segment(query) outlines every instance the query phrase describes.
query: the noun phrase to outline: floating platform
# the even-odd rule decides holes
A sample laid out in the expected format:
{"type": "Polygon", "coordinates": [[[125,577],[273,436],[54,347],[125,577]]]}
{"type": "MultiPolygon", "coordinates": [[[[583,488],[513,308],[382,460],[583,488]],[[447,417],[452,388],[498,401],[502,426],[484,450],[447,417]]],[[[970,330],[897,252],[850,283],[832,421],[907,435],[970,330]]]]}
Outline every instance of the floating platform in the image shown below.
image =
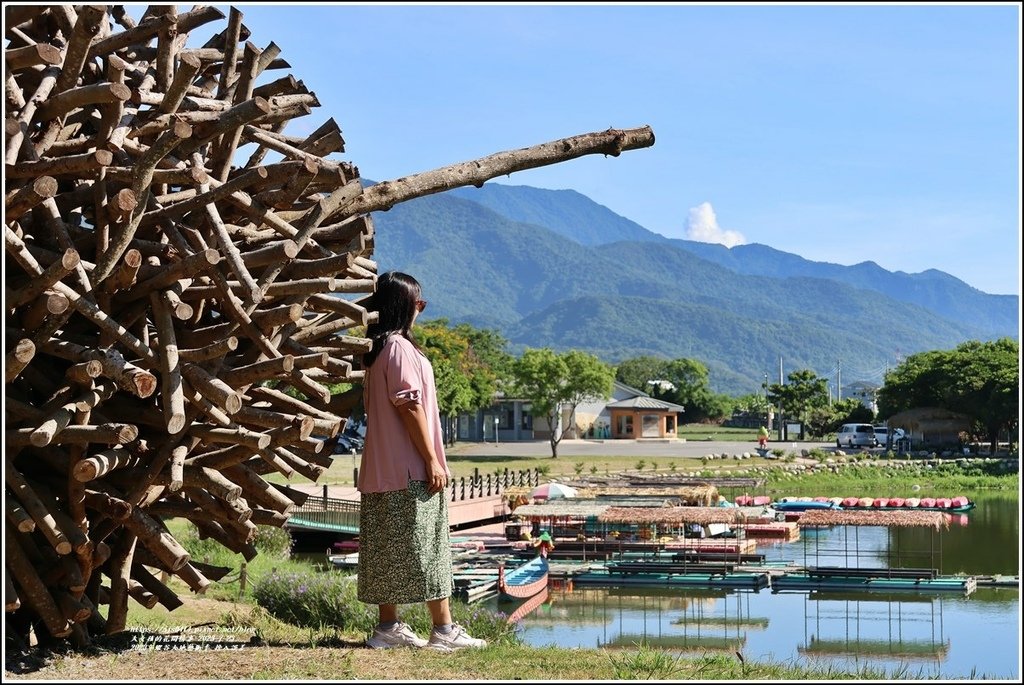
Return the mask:
{"type": "Polygon", "coordinates": [[[703,573],[638,573],[626,574],[610,572],[606,569],[595,569],[575,575],[572,579],[574,585],[579,586],[589,585],[619,587],[683,587],[759,589],[769,587],[768,573],[744,572],[736,572],[723,574],[703,573]]]}
{"type": "Polygon", "coordinates": [[[922,593],[945,592],[956,592],[967,596],[977,589],[977,580],[971,576],[941,576],[933,578],[893,578],[881,576],[865,577],[835,575],[827,576],[813,576],[804,571],[786,573],[772,578],[771,585],[773,591],[800,590],[871,591],[900,592],[906,591],[922,593]]]}

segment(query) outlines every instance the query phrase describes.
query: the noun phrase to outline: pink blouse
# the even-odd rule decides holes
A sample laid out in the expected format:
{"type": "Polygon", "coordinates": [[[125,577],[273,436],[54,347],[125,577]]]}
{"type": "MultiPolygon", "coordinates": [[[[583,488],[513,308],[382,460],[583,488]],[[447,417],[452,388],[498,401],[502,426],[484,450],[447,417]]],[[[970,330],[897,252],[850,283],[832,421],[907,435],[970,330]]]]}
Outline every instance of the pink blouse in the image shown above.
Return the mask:
{"type": "Polygon", "coordinates": [[[408,402],[416,402],[422,405],[427,421],[427,441],[432,444],[439,463],[450,476],[445,454],[437,401],[435,381],[432,366],[426,357],[400,334],[390,336],[364,378],[364,405],[367,415],[367,426],[357,486],[360,492],[387,492],[406,489],[410,480],[426,481],[427,477],[426,465],[411,439],[396,407],[408,402]]]}

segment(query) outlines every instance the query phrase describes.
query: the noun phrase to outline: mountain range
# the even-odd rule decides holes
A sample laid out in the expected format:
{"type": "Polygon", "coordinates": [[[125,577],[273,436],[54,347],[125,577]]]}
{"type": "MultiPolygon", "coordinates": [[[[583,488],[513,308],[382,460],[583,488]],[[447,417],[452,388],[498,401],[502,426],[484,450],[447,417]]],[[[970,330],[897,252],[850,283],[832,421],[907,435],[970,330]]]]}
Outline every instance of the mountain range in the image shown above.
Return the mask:
{"type": "Polygon", "coordinates": [[[933,349],[950,349],[969,339],[1018,338],[1018,297],[984,293],[937,269],[915,274],[889,271],[870,261],[850,266],[810,261],[757,243],[733,247],[669,238],[653,232],[576,192],[490,183],[480,188],[461,188],[400,203],[388,211],[375,213],[375,258],[380,272],[399,269],[418,278],[430,303],[426,316],[497,330],[507,339],[514,354],[529,346],[585,350],[610,363],[641,355],[694,358],[707,365],[712,390],[734,395],[760,391],[765,375],[772,382],[793,371],[808,368],[846,388],[853,382],[881,385],[884,373],[908,354],[933,349]]]}

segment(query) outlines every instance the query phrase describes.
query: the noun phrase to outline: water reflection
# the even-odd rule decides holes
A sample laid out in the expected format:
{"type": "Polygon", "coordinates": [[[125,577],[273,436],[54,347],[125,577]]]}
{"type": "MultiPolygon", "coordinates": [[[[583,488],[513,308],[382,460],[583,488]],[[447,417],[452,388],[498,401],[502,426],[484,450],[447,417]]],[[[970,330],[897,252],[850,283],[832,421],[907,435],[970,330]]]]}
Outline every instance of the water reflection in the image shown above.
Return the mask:
{"type": "Polygon", "coordinates": [[[907,593],[770,592],[652,588],[607,588],[593,586],[550,588],[547,600],[520,621],[520,638],[533,646],[632,648],[644,644],[686,656],[741,653],[745,659],[858,669],[869,666],[893,672],[902,669],[913,677],[987,677],[1016,679],[1019,674],[1019,593],[1012,589],[980,589],[969,597],[907,593]]]}

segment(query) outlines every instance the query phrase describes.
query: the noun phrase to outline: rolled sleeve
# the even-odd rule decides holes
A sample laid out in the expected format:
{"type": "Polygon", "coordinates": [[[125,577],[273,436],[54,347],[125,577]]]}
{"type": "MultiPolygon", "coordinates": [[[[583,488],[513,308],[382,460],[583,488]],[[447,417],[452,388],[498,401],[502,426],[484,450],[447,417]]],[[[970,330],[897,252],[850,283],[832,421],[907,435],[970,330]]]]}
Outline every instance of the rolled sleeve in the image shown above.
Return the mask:
{"type": "Polygon", "coordinates": [[[406,339],[395,337],[395,344],[391,345],[387,359],[386,377],[387,381],[388,396],[393,405],[398,406],[409,403],[422,403],[423,397],[423,380],[420,371],[419,353],[406,339]]]}

